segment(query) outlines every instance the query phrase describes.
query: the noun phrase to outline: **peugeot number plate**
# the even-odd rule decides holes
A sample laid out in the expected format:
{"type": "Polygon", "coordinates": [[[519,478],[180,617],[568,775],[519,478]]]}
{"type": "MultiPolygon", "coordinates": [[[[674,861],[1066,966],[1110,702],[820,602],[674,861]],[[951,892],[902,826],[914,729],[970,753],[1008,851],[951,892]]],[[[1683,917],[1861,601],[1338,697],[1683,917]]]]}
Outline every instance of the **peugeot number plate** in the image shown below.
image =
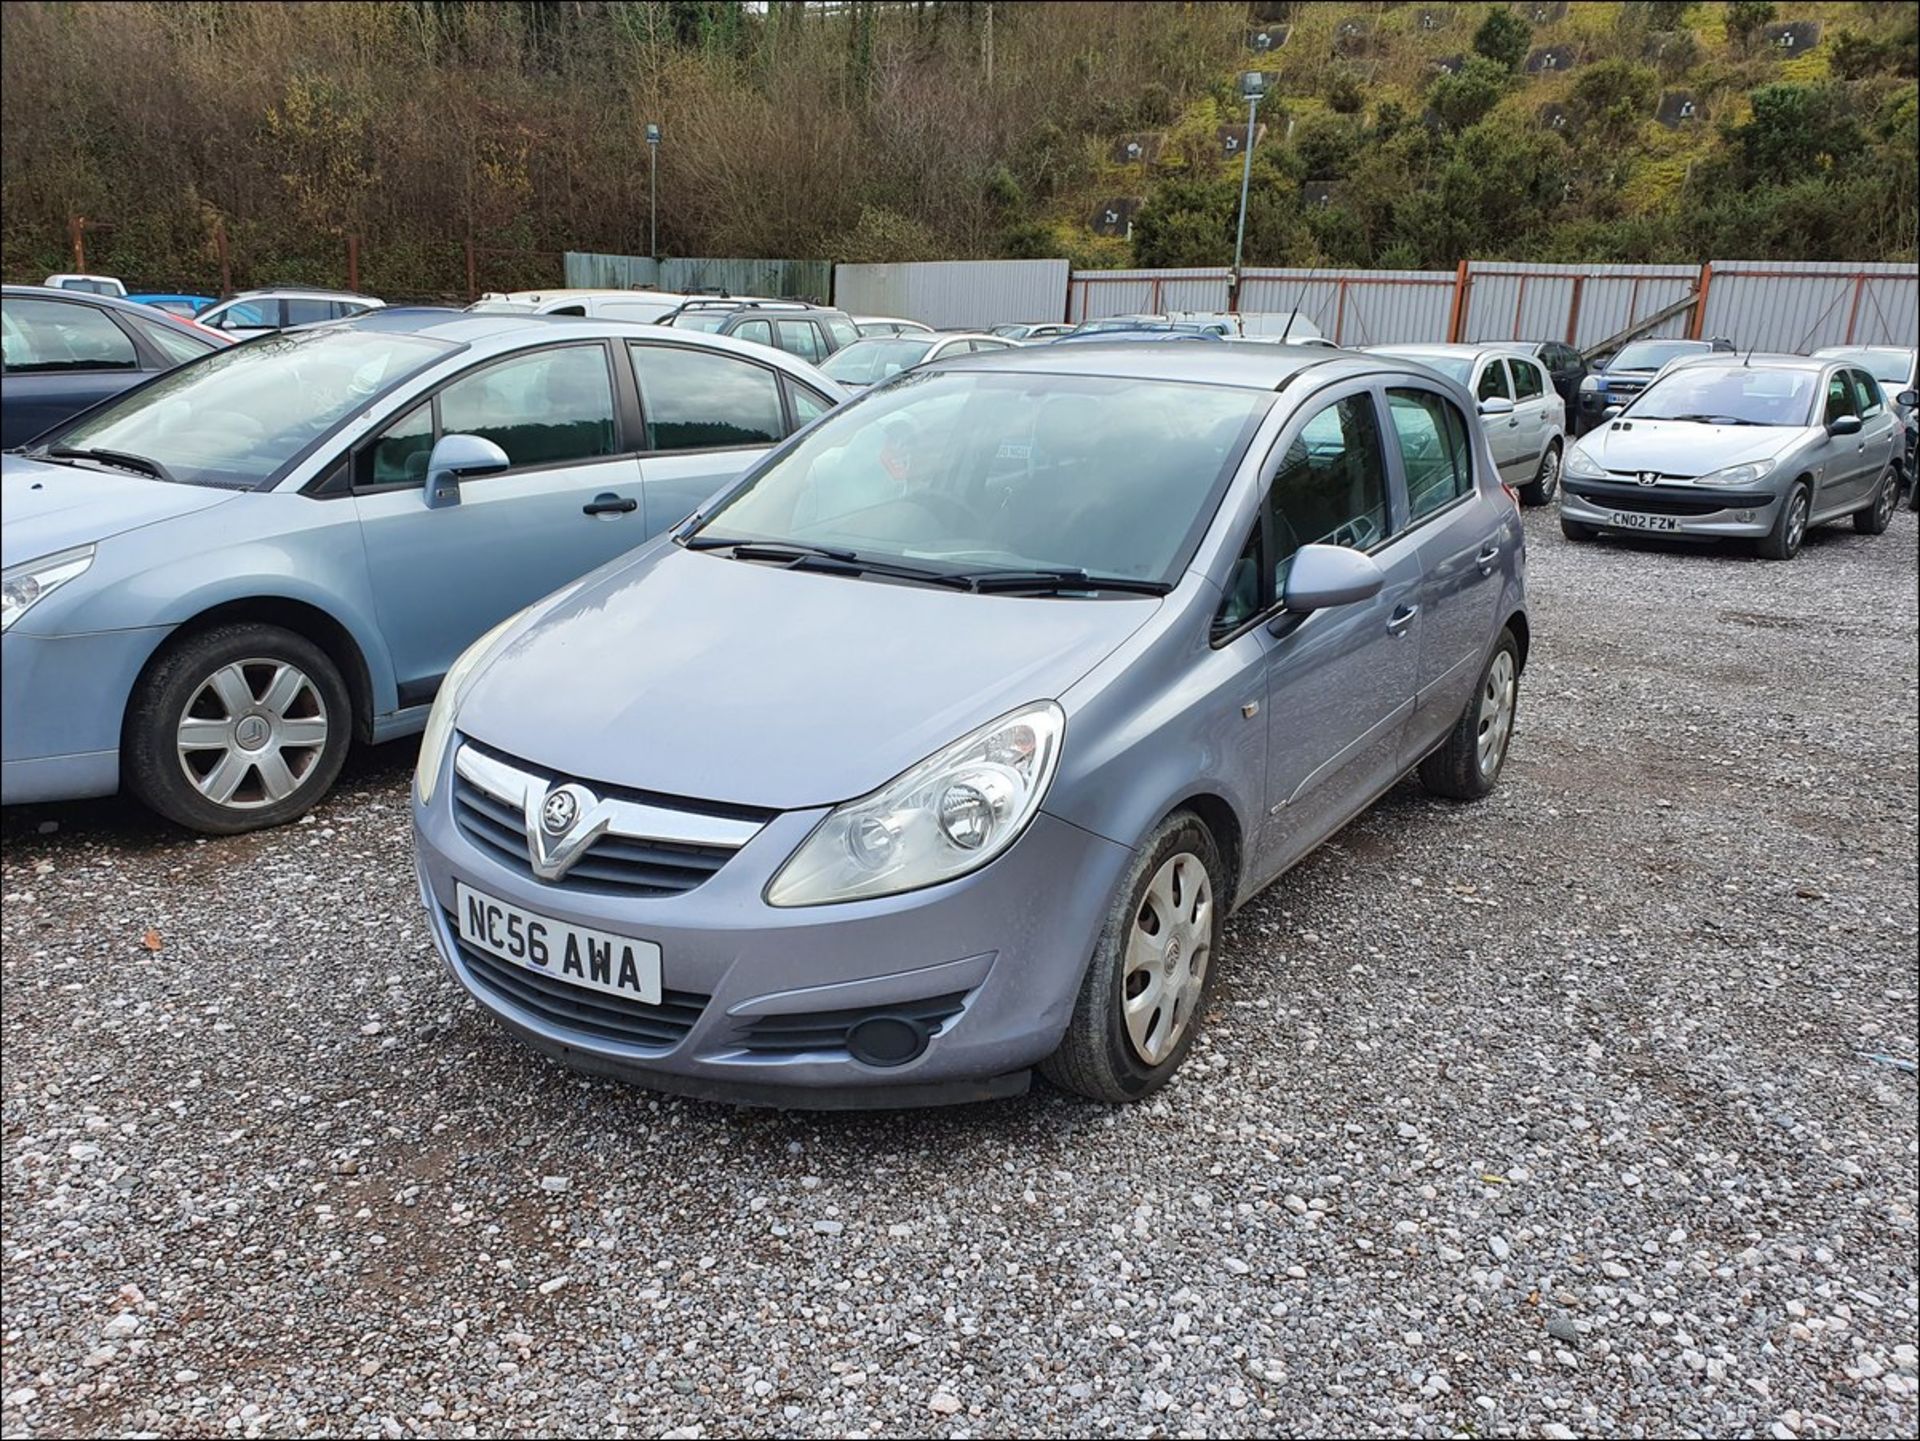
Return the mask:
{"type": "Polygon", "coordinates": [[[1612,513],[1610,524],[1616,528],[1652,531],[1680,531],[1680,519],[1671,516],[1653,515],[1617,511],[1612,513]]]}
{"type": "Polygon", "coordinates": [[[531,972],[648,1005],[662,1003],[661,948],[655,943],[587,928],[529,912],[456,881],[456,922],[460,940],[531,972]]]}

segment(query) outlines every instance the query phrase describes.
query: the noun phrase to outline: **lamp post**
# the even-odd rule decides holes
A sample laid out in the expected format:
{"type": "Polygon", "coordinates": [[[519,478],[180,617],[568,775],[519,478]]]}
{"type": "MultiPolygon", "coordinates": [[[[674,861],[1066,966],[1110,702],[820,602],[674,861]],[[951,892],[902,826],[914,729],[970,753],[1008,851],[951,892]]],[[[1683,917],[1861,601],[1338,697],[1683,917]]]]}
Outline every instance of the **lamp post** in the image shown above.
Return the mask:
{"type": "Polygon", "coordinates": [[[645,139],[649,149],[649,169],[650,191],[649,216],[649,257],[657,262],[657,163],[658,149],[661,139],[661,130],[658,124],[648,123],[645,127],[645,139]]]}
{"type": "Polygon", "coordinates": [[[1233,307],[1237,312],[1250,176],[1251,158],[1254,146],[1257,107],[1266,90],[1266,76],[1257,70],[1241,74],[1239,89],[1250,105],[1246,141],[1243,150],[1243,172],[1231,284],[1233,307]]]}

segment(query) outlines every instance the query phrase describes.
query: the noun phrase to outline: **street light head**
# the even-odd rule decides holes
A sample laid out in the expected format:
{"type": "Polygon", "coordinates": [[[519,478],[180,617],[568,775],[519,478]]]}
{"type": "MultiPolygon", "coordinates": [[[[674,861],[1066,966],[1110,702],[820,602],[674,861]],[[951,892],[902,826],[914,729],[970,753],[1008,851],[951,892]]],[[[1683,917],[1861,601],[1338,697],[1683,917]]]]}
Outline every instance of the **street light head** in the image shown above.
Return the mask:
{"type": "Polygon", "coordinates": [[[656,145],[660,143],[661,137],[660,125],[648,123],[645,127],[645,139],[647,143],[656,145]]]}
{"type": "Polygon", "coordinates": [[[1242,74],[1240,78],[1240,90],[1242,97],[1251,100],[1256,100],[1264,96],[1267,86],[1267,78],[1263,72],[1249,71],[1242,74]]]}

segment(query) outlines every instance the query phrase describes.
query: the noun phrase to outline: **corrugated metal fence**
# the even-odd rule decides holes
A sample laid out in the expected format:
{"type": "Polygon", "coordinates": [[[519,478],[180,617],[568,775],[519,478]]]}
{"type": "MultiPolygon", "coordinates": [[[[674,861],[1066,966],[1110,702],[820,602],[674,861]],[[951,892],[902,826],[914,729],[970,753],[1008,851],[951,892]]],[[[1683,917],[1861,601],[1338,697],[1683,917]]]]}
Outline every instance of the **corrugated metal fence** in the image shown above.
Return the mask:
{"type": "Polygon", "coordinates": [[[833,284],[833,265],[826,261],[680,257],[657,261],[646,257],[568,251],[564,256],[565,282],[569,288],[610,289],[650,288],[673,292],[693,292],[717,288],[733,295],[827,300],[833,284]]]}
{"type": "MultiPolygon", "coordinates": [[[[1222,311],[1227,308],[1231,270],[1226,267],[1200,267],[1183,269],[1075,271],[1068,289],[1067,319],[1076,323],[1110,316],[1175,311],[1222,311]]],[[[1057,304],[1052,314],[1060,314],[1057,304]]]]}
{"type": "Polygon", "coordinates": [[[1802,353],[1824,345],[1878,344],[1914,347],[1920,340],[1920,276],[1911,264],[1715,261],[1704,276],[1703,334],[1728,336],[1741,347],[1802,353]]]}
{"type": "Polygon", "coordinates": [[[1675,312],[1642,334],[1680,337],[1688,333],[1690,307],[1674,308],[1695,295],[1700,268],[1686,265],[1601,265],[1589,266],[1470,262],[1462,272],[1463,296],[1458,340],[1555,340],[1588,350],[1667,310],[1675,312]]]}
{"type": "Polygon", "coordinates": [[[911,318],[936,327],[983,327],[1008,321],[1039,322],[1059,320],[1070,267],[1066,260],[1012,260],[923,262],[900,264],[845,264],[834,267],[834,303],[851,314],[911,318]]]}
{"type": "Polygon", "coordinates": [[[1298,310],[1325,337],[1345,346],[1446,339],[1457,281],[1455,272],[1345,271],[1251,268],[1243,272],[1239,309],[1247,314],[1298,310]]]}

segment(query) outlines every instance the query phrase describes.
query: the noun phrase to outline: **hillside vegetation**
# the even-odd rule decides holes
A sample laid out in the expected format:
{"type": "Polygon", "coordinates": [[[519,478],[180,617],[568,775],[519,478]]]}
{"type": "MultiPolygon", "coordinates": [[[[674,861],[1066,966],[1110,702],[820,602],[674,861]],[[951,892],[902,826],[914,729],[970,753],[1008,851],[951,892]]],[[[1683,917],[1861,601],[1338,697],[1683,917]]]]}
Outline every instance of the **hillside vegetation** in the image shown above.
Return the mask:
{"type": "Polygon", "coordinates": [[[347,237],[357,238],[362,288],[398,296],[461,294],[470,241],[483,288],[554,283],[563,249],[647,252],[648,122],[660,123],[659,238],[661,253],[873,260],[1065,255],[1082,265],[1224,264],[1231,258],[1239,166],[1221,153],[1218,127],[1245,124],[1235,76],[1255,65],[1274,80],[1253,171],[1246,254],[1252,263],[1448,266],[1464,255],[1529,259],[1910,258],[1916,253],[1916,8],[1885,3],[1576,4],[1543,25],[1509,5],[844,3],[832,8],[775,1],[755,12],[713,0],[602,4],[403,0],[392,3],[7,3],[0,5],[0,263],[12,281],[68,267],[71,218],[83,217],[88,264],[149,285],[215,287],[223,239],[234,283],[345,281],[347,237]],[[1816,20],[1820,43],[1791,57],[1765,43],[1765,23],[1816,20]],[[1095,210],[1116,197],[1142,201],[1130,238],[1095,235],[1095,210]],[[1526,57],[1539,45],[1571,45],[1572,68],[1529,77],[1526,57]],[[1246,45],[1253,21],[1291,24],[1285,45],[1258,57],[1246,45]],[[1672,130],[1653,118],[1662,94],[1687,91],[1696,112],[1672,130]],[[1115,145],[1145,135],[1152,164],[1114,164],[1115,145]]]}

